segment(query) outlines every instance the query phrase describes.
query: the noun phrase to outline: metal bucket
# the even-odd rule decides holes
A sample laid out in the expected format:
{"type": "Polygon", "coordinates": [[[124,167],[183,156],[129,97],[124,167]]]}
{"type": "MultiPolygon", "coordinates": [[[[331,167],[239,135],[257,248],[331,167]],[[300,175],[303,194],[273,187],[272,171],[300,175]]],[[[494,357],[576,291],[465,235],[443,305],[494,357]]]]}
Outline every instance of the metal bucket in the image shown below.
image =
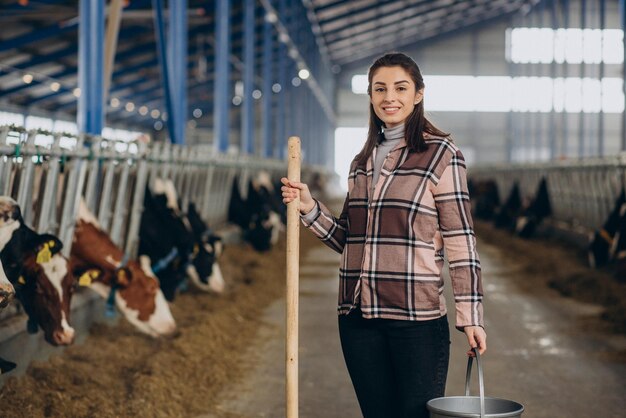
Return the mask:
{"type": "Polygon", "coordinates": [[[480,396],[469,396],[470,381],[473,358],[469,357],[467,367],[465,389],[465,396],[443,397],[433,399],[427,402],[427,407],[430,412],[430,418],[510,418],[521,417],[524,408],[521,404],[514,401],[499,398],[485,397],[484,392],[484,387],[483,372],[479,354],[477,349],[474,350],[478,367],[479,387],[480,396]]]}

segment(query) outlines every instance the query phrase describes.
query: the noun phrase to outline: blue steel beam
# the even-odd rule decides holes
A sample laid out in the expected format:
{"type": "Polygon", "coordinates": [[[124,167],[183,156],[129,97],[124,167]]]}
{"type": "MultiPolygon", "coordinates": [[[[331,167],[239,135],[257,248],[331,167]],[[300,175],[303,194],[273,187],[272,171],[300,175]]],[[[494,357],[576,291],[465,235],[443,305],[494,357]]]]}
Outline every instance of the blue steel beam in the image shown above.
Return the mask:
{"type": "Polygon", "coordinates": [[[254,140],[253,136],[255,123],[254,110],[254,101],[252,94],[254,87],[254,65],[255,29],[254,25],[255,19],[255,0],[244,0],[244,58],[243,81],[244,87],[242,107],[241,130],[241,152],[245,154],[254,154],[254,140]]]}
{"type": "MultiPolygon", "coordinates": [[[[286,67],[287,63],[287,48],[283,42],[280,42],[278,57],[278,77],[279,81],[278,83],[281,87],[278,98],[278,111],[276,112],[277,128],[277,137],[275,143],[276,150],[274,154],[280,159],[285,159],[285,144],[287,143],[286,134],[286,96],[288,89],[287,71],[286,67]]],[[[278,14],[281,16],[286,16],[287,8],[286,0],[279,0],[278,7],[278,14]]]]}
{"type": "Polygon", "coordinates": [[[80,19],[79,38],[79,86],[81,93],[79,100],[77,114],[77,123],[79,131],[96,135],[101,134],[104,120],[103,103],[103,80],[104,40],[104,0],[81,0],[79,12],[80,19]]]}
{"type": "MultiPolygon", "coordinates": [[[[443,30],[436,35],[419,38],[420,34],[411,33],[407,36],[402,32],[398,33],[394,45],[396,50],[406,47],[416,48],[431,43],[436,40],[450,39],[461,34],[465,34],[474,29],[483,28],[492,23],[499,22],[504,20],[517,11],[512,6],[508,5],[494,10],[490,10],[485,20],[475,22],[463,27],[457,27],[451,30],[443,30]]],[[[341,65],[343,70],[349,70],[371,64],[371,58],[380,54],[388,50],[388,45],[374,45],[372,39],[359,43],[345,50],[345,54],[346,58],[340,58],[334,57],[335,62],[339,65],[341,65]]]]}
{"type": "MultiPolygon", "coordinates": [[[[349,1],[341,0],[342,1],[337,1],[328,3],[322,6],[316,7],[314,7],[315,12],[319,14],[319,13],[328,11],[328,10],[342,6],[344,6],[349,3],[351,3],[349,1]]],[[[385,4],[390,2],[390,0],[385,0],[379,1],[373,0],[371,3],[385,4]]]]}
{"type": "MultiPolygon", "coordinates": [[[[117,54],[116,59],[120,61],[126,58],[131,57],[146,51],[154,51],[154,44],[152,41],[142,44],[138,48],[134,48],[117,54]]],[[[0,95],[7,96],[16,93],[22,90],[31,88],[40,84],[47,82],[47,80],[39,80],[35,79],[29,84],[22,84],[6,90],[0,90],[0,95]]],[[[78,71],[77,67],[73,66],[71,67],[67,67],[55,73],[47,75],[47,78],[59,80],[68,76],[75,75],[78,71]]],[[[134,65],[114,73],[112,77],[115,77],[134,71],[139,68],[142,68],[134,65]]],[[[147,66],[156,65],[156,61],[151,61],[148,63],[143,63],[147,66]]],[[[51,94],[50,97],[51,97],[57,94],[51,94]]],[[[67,90],[71,92],[71,88],[67,90]]],[[[44,99],[41,97],[37,99],[44,99]]]]}
{"type": "Polygon", "coordinates": [[[172,99],[171,95],[170,78],[167,60],[165,33],[164,28],[165,24],[163,16],[163,2],[160,0],[152,0],[152,3],[154,11],[154,19],[155,37],[157,41],[157,54],[161,70],[161,77],[165,96],[166,110],[168,116],[167,121],[168,131],[173,142],[176,142],[174,137],[176,134],[174,124],[174,116],[172,99]]]}
{"type": "Polygon", "coordinates": [[[214,135],[213,144],[217,152],[226,152],[229,145],[229,106],[231,99],[229,94],[230,86],[230,0],[216,0],[216,28],[215,32],[216,52],[216,77],[214,85],[214,135]]]}
{"type": "MultiPolygon", "coordinates": [[[[144,104],[148,104],[147,101],[162,100],[162,83],[158,79],[150,80],[146,80],[144,76],[139,75],[138,78],[126,83],[129,85],[125,88],[142,85],[142,89],[137,89],[125,96],[117,95],[113,95],[121,102],[131,101],[139,105],[144,104]]],[[[68,102],[55,108],[59,110],[63,110],[75,106],[75,102],[68,102]]],[[[190,60],[187,65],[187,70],[192,70],[196,66],[195,62],[190,60]]],[[[191,92],[193,88],[204,82],[198,84],[194,84],[189,87],[188,91],[191,92]]],[[[123,86],[116,87],[115,91],[121,91],[123,86]]],[[[113,110],[112,112],[121,111],[121,109],[117,110],[113,110]]],[[[189,78],[191,79],[193,75],[189,74],[189,78]]],[[[212,80],[210,77],[208,81],[212,80]]]]}
{"type": "Polygon", "coordinates": [[[376,13],[370,17],[360,20],[358,15],[367,13],[375,9],[379,9],[382,4],[378,4],[344,14],[325,21],[320,21],[320,25],[327,25],[336,21],[346,22],[345,25],[324,32],[324,36],[328,43],[344,38],[336,35],[344,31],[349,32],[353,30],[355,35],[364,32],[359,30],[361,26],[376,22],[380,23],[381,20],[398,14],[398,22],[409,19],[421,14],[425,14],[450,7],[449,3],[443,6],[435,4],[431,0],[427,0],[413,4],[409,7],[400,2],[392,5],[397,8],[390,11],[388,10],[384,13],[376,13]]]}
{"type": "Polygon", "coordinates": [[[167,58],[171,69],[170,76],[172,81],[170,84],[170,94],[172,98],[172,109],[168,114],[173,120],[174,133],[170,134],[172,142],[181,145],[185,143],[185,134],[187,122],[186,112],[187,106],[187,55],[188,51],[187,46],[187,0],[169,1],[169,55],[167,58]]]}
{"type": "Polygon", "coordinates": [[[23,35],[8,39],[3,39],[0,43],[0,52],[18,48],[33,43],[46,39],[59,34],[69,32],[78,29],[78,20],[72,19],[73,20],[61,22],[44,28],[31,31],[23,35]]]}
{"type": "MultiPolygon", "coordinates": [[[[263,65],[262,112],[263,121],[262,124],[263,130],[261,148],[265,157],[269,158],[274,157],[273,149],[272,126],[272,104],[273,94],[271,89],[273,82],[273,70],[272,65],[273,53],[273,48],[272,23],[265,18],[263,32],[263,54],[262,61],[263,65]]],[[[267,13],[263,12],[264,16],[267,13]]]]}

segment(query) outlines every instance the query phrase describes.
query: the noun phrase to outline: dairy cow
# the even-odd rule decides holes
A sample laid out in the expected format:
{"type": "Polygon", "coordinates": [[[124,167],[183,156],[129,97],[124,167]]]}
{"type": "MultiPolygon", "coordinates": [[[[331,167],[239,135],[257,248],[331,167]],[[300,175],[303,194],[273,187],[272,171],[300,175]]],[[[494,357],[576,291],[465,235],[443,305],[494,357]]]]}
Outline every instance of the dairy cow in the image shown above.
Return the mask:
{"type": "MultiPolygon", "coordinates": [[[[7,306],[14,296],[15,291],[4,270],[0,261],[0,309],[1,309],[7,306]]],[[[0,357],[0,374],[6,373],[12,370],[16,367],[15,363],[8,361],[0,357]]],[[[2,222],[1,218],[0,222],[2,222]]]]}
{"type": "Polygon", "coordinates": [[[472,211],[476,218],[486,220],[490,220],[494,217],[497,208],[500,204],[499,194],[497,185],[494,180],[470,181],[468,183],[468,191],[470,195],[472,203],[472,211]]]}
{"type": "Polygon", "coordinates": [[[529,205],[522,210],[521,214],[516,221],[515,233],[520,237],[527,238],[533,234],[537,227],[544,219],[552,214],[548,190],[547,180],[542,178],[535,195],[529,205]]]}
{"type": "Polygon", "coordinates": [[[14,369],[17,365],[14,363],[6,360],[2,358],[0,358],[0,374],[3,374],[8,372],[14,369]]]}
{"type": "Polygon", "coordinates": [[[0,309],[6,307],[15,295],[15,289],[6,275],[6,274],[0,262],[0,309]]]}
{"type": "Polygon", "coordinates": [[[519,188],[519,184],[515,182],[504,204],[495,211],[494,223],[495,227],[514,231],[516,223],[516,220],[520,213],[522,208],[522,201],[519,188]]]}
{"type": "Polygon", "coordinates": [[[175,297],[177,290],[185,280],[189,270],[193,269],[190,265],[190,261],[193,256],[194,246],[193,234],[187,228],[178,213],[170,207],[176,202],[168,202],[168,198],[165,193],[165,184],[158,179],[155,192],[146,187],[144,198],[144,209],[140,225],[140,233],[139,254],[146,256],[149,260],[152,269],[159,279],[162,290],[167,300],[172,301],[175,297]]]}
{"type": "Polygon", "coordinates": [[[27,328],[30,333],[36,333],[39,328],[43,330],[46,341],[53,345],[68,345],[73,342],[75,332],[69,323],[71,298],[74,291],[74,278],[68,264],[68,260],[61,254],[62,244],[55,236],[48,234],[39,234],[25,225],[19,207],[15,201],[9,197],[3,196],[0,200],[0,259],[6,275],[16,290],[16,295],[28,316],[27,328]]]}
{"type": "Polygon", "coordinates": [[[238,187],[239,181],[236,177],[232,186],[228,215],[228,220],[242,228],[243,239],[248,242],[258,251],[267,251],[276,243],[281,232],[284,228],[279,210],[282,210],[273,197],[274,193],[274,188],[267,174],[261,173],[253,180],[249,182],[247,199],[242,197],[238,187]]]}
{"type": "Polygon", "coordinates": [[[221,238],[211,232],[208,226],[202,219],[197,211],[193,202],[190,202],[186,216],[194,236],[194,254],[192,262],[195,269],[188,269],[187,273],[194,285],[202,290],[212,291],[218,293],[223,292],[225,284],[220,267],[217,261],[222,251],[222,243],[221,238]]]}
{"type": "MultiPolygon", "coordinates": [[[[626,193],[622,187],[621,193],[616,200],[614,207],[601,229],[595,232],[590,238],[588,249],[588,258],[590,266],[596,268],[608,264],[611,258],[611,252],[615,252],[613,249],[617,231],[620,227],[620,223],[622,218],[621,211],[622,206],[626,203],[626,193]]],[[[622,239],[626,239],[622,233],[622,239]]]]}
{"type": "Polygon", "coordinates": [[[619,224],[611,247],[611,257],[614,262],[614,273],[618,281],[625,283],[626,281],[626,203],[622,203],[619,214],[620,214],[619,224]]]}
{"type": "Polygon", "coordinates": [[[129,322],[142,332],[154,337],[175,335],[176,325],[168,304],[159,286],[159,282],[151,270],[149,260],[143,256],[138,260],[125,260],[123,251],[112,242],[110,238],[101,228],[94,216],[88,210],[85,203],[81,200],[71,254],[72,267],[81,285],[89,286],[103,297],[113,302],[129,322]]]}

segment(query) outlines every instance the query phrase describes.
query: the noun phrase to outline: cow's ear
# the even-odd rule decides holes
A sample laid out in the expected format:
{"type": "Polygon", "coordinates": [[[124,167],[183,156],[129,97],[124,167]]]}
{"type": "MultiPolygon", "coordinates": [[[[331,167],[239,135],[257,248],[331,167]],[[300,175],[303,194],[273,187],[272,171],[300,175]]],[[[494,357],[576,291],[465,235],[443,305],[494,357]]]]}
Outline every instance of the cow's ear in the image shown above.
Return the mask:
{"type": "Polygon", "coordinates": [[[129,268],[125,267],[121,267],[116,271],[115,276],[115,280],[118,286],[123,287],[127,287],[130,283],[132,279],[132,274],[129,268]]]}
{"type": "Polygon", "coordinates": [[[58,253],[62,250],[63,246],[63,244],[59,238],[53,235],[49,234],[43,234],[42,236],[50,249],[50,250],[53,255],[58,253]]]}
{"type": "Polygon", "coordinates": [[[63,247],[62,242],[58,238],[53,235],[49,234],[40,234],[36,239],[35,246],[37,250],[37,263],[47,262],[51,256],[56,254],[60,252],[63,247]]]}
{"type": "Polygon", "coordinates": [[[91,268],[79,276],[77,284],[80,286],[88,287],[102,275],[101,269],[91,268]]]}

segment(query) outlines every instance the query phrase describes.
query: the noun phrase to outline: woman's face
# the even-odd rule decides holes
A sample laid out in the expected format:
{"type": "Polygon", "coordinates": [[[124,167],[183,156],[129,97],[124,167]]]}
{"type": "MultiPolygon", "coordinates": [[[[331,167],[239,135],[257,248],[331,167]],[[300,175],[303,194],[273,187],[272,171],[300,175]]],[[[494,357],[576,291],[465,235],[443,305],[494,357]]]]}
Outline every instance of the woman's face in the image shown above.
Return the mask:
{"type": "Polygon", "coordinates": [[[371,100],[375,113],[385,124],[386,128],[392,128],[401,124],[407,119],[415,107],[423,98],[423,89],[417,92],[415,84],[408,73],[402,67],[396,66],[391,67],[382,67],[376,70],[372,78],[371,95],[371,100]]]}

